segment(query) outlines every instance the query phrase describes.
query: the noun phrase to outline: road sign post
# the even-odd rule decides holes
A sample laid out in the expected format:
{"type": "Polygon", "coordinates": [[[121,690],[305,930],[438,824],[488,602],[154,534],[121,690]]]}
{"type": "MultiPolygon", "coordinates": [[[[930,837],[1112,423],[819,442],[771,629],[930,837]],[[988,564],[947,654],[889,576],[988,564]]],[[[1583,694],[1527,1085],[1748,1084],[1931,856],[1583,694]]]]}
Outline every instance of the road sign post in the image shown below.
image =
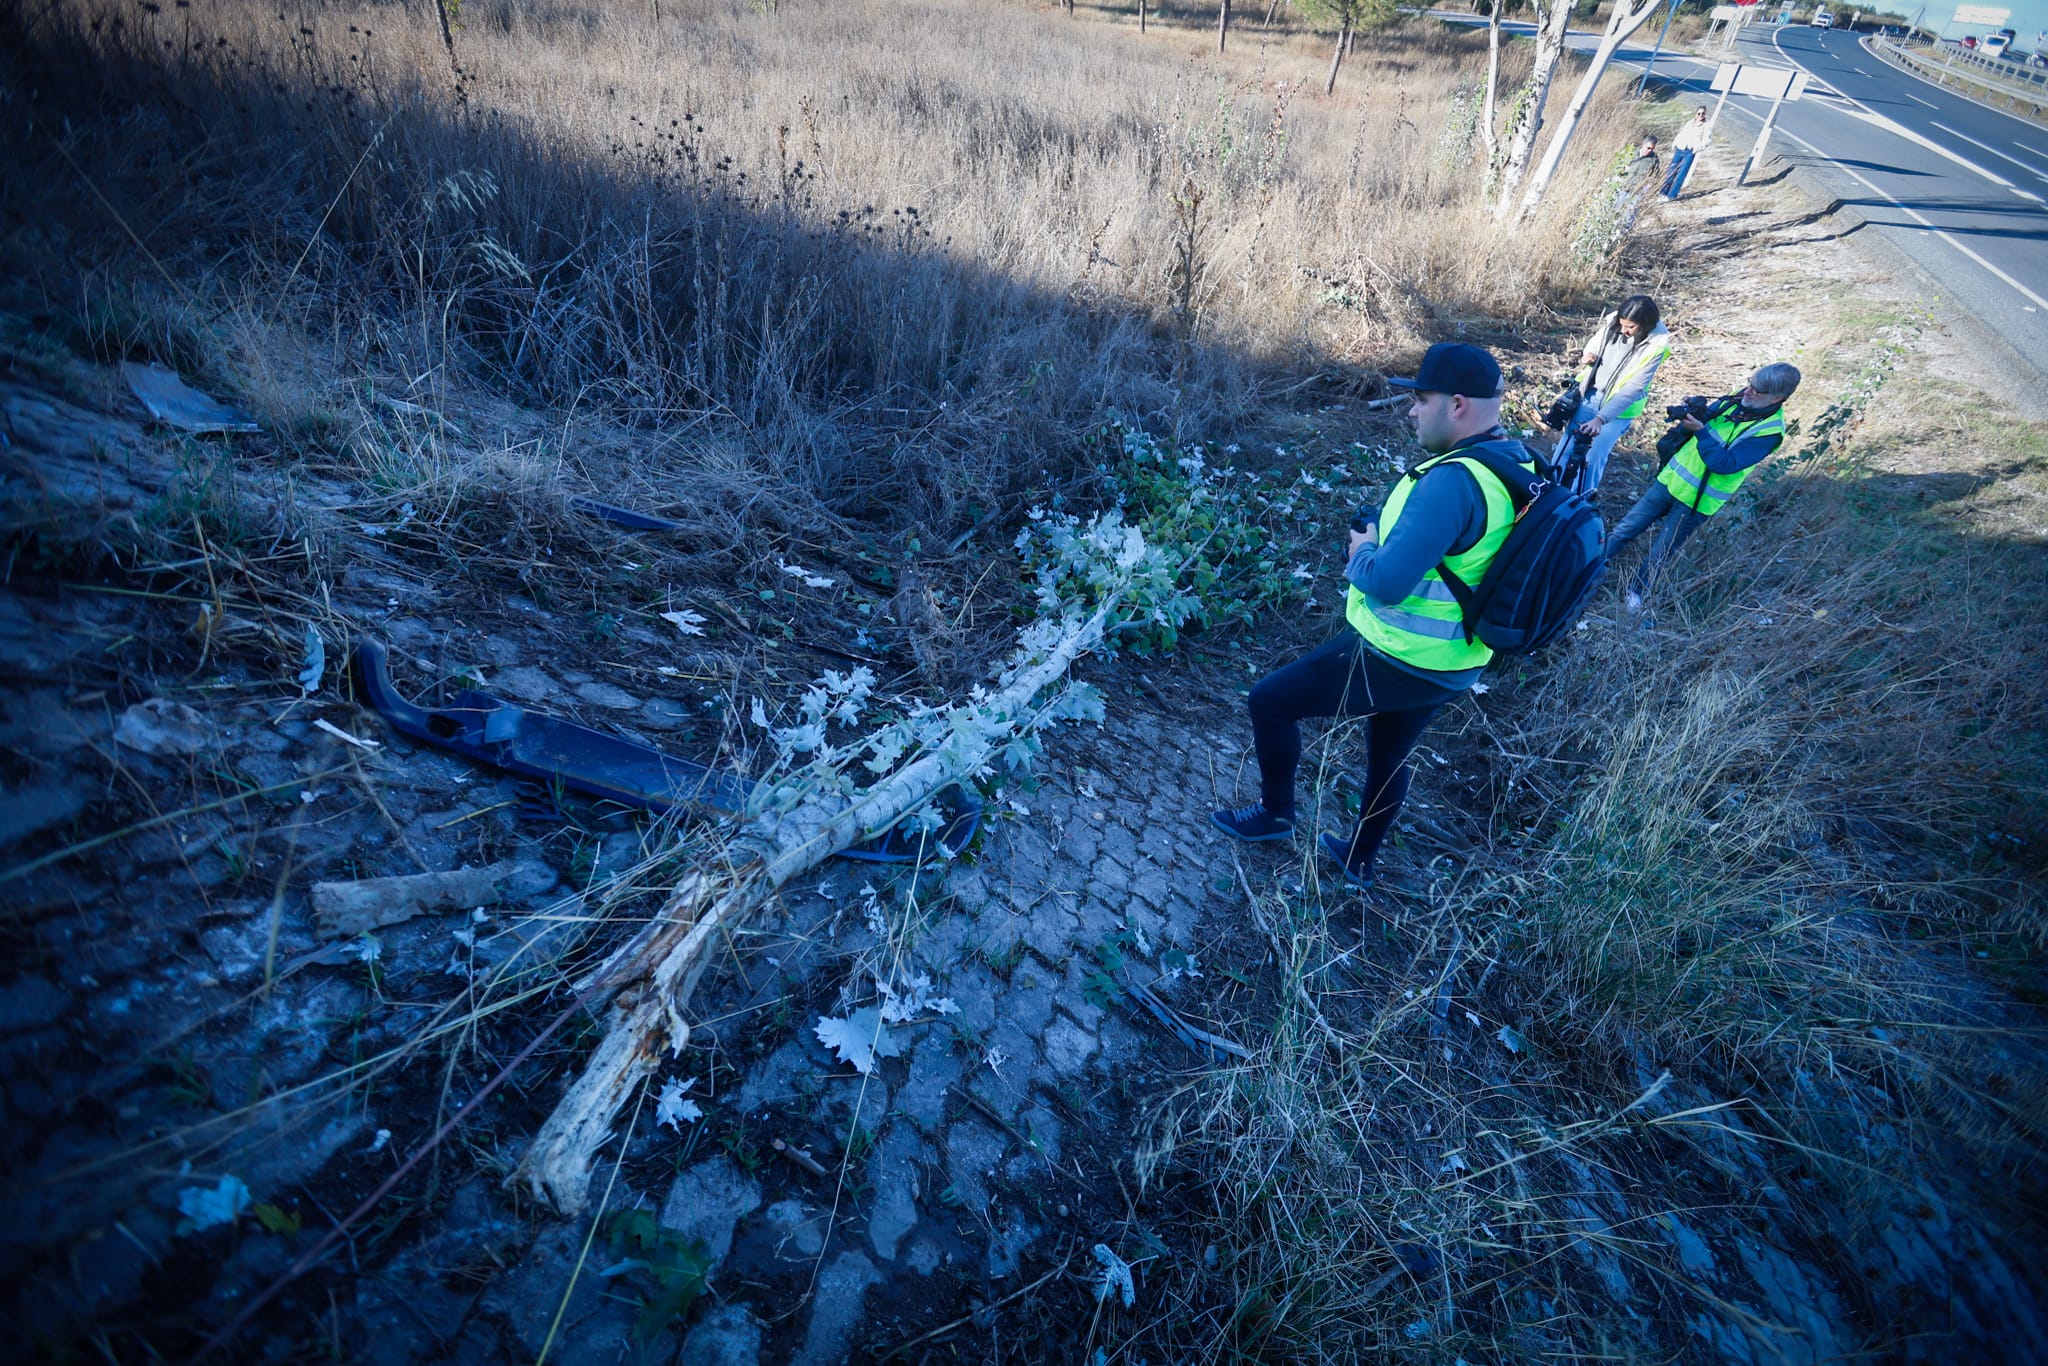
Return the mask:
{"type": "Polygon", "coordinates": [[[1637,91],[1639,98],[1647,95],[1649,79],[1681,0],[1671,0],[1671,5],[1652,52],[1641,74],[1637,91]]]}
{"type": "Polygon", "coordinates": [[[1724,64],[1718,68],[1711,87],[1720,92],[1721,97],[1709,122],[1710,131],[1730,93],[1770,99],[1772,104],[1754,145],[1737,179],[1737,185],[1744,184],[1751,169],[1761,161],[1781,106],[1785,101],[1801,99],[1811,79],[1806,72],[1791,68],[1745,66],[1740,64],[1724,64]]]}

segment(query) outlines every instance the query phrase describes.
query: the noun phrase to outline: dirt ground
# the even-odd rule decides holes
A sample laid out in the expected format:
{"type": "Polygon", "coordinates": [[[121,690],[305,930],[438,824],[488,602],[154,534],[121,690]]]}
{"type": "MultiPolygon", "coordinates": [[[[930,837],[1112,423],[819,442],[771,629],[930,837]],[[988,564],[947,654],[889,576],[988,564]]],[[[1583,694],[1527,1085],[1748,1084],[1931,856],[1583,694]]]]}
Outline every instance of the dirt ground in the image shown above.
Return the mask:
{"type": "MultiPolygon", "coordinates": [[[[255,457],[263,438],[179,438],[151,424],[108,369],[10,345],[4,380],[11,563],[0,605],[0,834],[11,965],[0,993],[9,1311],[42,1357],[506,1362],[956,1360],[1073,1361],[1106,1344],[1105,1269],[1129,1265],[1139,1313],[1200,1323],[1224,1305],[1201,1297],[1219,1250],[1185,1241],[1184,1190],[1133,1187],[1161,1100],[1227,1061],[1144,1008],[1131,986],[1148,982],[1182,1023],[1253,1048],[1273,1015],[1275,945],[1257,891],[1278,883],[1352,927],[1326,1009],[1451,974],[1437,894],[1488,852],[1478,802],[1513,801],[1493,729],[1541,689],[1508,676],[1448,710],[1426,744],[1383,889],[1364,899],[1323,882],[1301,849],[1233,846],[1205,818],[1254,791],[1241,693],[1256,675],[1333,627],[1330,611],[1156,659],[1090,660],[1108,719],[1060,732],[1035,770],[991,803],[970,857],[925,867],[834,862],[798,882],[723,951],[695,996],[692,1047],[660,1072],[686,1106],[637,1095],[594,1174],[586,1215],[559,1218],[506,1180],[596,1037],[587,1019],[530,1047],[571,995],[562,973],[605,918],[646,916],[709,833],[676,831],[407,741],[353,700],[341,632],[323,629],[324,670],[307,686],[309,621],[384,643],[408,695],[468,685],[703,761],[730,758],[740,700],[869,654],[906,689],[919,675],[902,633],[830,653],[764,636],[741,607],[700,640],[629,620],[592,639],[570,603],[545,603],[480,560],[460,582],[404,523],[366,525],[353,487],[285,480],[255,457]],[[215,526],[241,518],[240,564],[202,590],[189,563],[111,564],[88,548],[122,524],[215,526]],[[815,1025],[875,993],[924,991],[870,1073],[821,1044],[815,1025]],[[362,893],[391,922],[340,932],[314,885],[488,869],[409,916],[382,883],[362,893]],[[311,1267],[298,1264],[340,1222],[348,1233],[311,1267]],[[484,1090],[489,1098],[437,1142],[446,1120],[484,1090]]],[[[1582,1239],[1569,1264],[1615,1306],[1650,1305],[1648,1260],[1681,1267],[1692,1294],[1637,1341],[1660,1360],[1862,1360],[1944,1354],[1909,1332],[1956,1332],[1979,1360],[2028,1360],[2047,1337],[2037,1266],[2018,1260],[1971,1173],[1932,1173],[1918,1190],[1879,1193],[1893,1217],[1882,1245],[1826,1251],[1770,1213],[1781,1170],[1735,1122],[1687,1170],[1732,1199],[1712,1222],[1640,1218],[1639,1193],[1609,1171],[1583,1169],[1571,1220],[1617,1237],[1582,1239]]],[[[1659,394],[1719,393],[1771,358],[1838,377],[1858,309],[1911,313],[1925,285],[1813,225],[1794,181],[1734,189],[1722,148],[1684,203],[1646,217],[1641,254],[1679,339],[1659,394]]],[[[1525,1082],[1509,1049],[1444,1012],[1445,1048],[1506,1090],[1525,1082]]],[[[1972,383],[1969,339],[1936,315],[1915,333],[1927,373],[1972,383]]],[[[818,610],[885,620],[890,595],[836,566],[818,610]]],[[[1324,432],[1399,440],[1396,420],[1353,408],[1303,415],[1324,432]]],[[[1512,357],[1531,378],[1556,368],[1576,321],[1512,357]]],[[[631,537],[598,526],[548,553],[630,555],[631,537]]],[[[1635,434],[1607,509],[1641,480],[1650,433],[1635,434]]],[[[1347,740],[1320,800],[1344,801],[1347,740]]],[[[1718,1099],[1680,1078],[1670,1109],[1718,1099]]],[[[1417,1165],[1434,1171],[1438,1145],[1414,1134],[1417,1165]]]]}

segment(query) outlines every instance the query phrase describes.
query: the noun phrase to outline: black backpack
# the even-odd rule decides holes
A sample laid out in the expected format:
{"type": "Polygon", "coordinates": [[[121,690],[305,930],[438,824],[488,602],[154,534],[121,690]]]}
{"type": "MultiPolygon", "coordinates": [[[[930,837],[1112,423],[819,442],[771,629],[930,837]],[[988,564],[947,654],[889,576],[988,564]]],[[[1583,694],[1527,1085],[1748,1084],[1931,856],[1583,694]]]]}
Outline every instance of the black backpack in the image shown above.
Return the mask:
{"type": "Polygon", "coordinates": [[[1436,570],[1460,606],[1467,642],[1476,639],[1501,654],[1531,653],[1573,627],[1588,599],[1605,577],[1604,525],[1589,501],[1517,462],[1508,443],[1489,442],[1455,450],[1449,457],[1475,460],[1502,484],[1513,506],[1514,524],[1478,585],[1468,585],[1441,561],[1436,570]]]}

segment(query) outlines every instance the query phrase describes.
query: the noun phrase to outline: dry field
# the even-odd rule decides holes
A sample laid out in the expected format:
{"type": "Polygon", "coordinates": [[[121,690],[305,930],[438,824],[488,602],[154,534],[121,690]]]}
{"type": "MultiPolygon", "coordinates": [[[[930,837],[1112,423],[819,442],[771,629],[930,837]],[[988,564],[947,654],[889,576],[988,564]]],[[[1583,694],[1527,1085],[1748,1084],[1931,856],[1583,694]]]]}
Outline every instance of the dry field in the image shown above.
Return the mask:
{"type": "MultiPolygon", "coordinates": [[[[1444,335],[1504,336],[1595,278],[1569,249],[1582,198],[1625,138],[1629,115],[1602,98],[1546,216],[1514,233],[1496,226],[1483,200],[1483,156],[1453,95],[1476,97],[1475,37],[1424,26],[1372,35],[1327,101],[1321,37],[1245,28],[1222,63],[1201,31],[1161,25],[1145,36],[1022,4],[464,5],[448,52],[428,9],[388,4],[283,6],[210,0],[173,8],[85,0],[29,15],[47,86],[77,92],[110,118],[28,130],[19,152],[67,225],[63,251],[48,252],[39,225],[16,226],[16,253],[44,296],[74,301],[102,350],[179,359],[254,404],[269,421],[332,453],[363,383],[437,397],[469,375],[519,402],[655,433],[628,461],[542,448],[550,472],[675,503],[674,483],[710,484],[700,517],[765,500],[795,523],[889,505],[949,535],[1020,483],[1069,464],[1075,437],[1111,407],[1172,435],[1250,423],[1276,400],[1370,390],[1372,373],[1444,335]]],[[[1510,51],[1505,91],[1527,57],[1510,51]]]]}

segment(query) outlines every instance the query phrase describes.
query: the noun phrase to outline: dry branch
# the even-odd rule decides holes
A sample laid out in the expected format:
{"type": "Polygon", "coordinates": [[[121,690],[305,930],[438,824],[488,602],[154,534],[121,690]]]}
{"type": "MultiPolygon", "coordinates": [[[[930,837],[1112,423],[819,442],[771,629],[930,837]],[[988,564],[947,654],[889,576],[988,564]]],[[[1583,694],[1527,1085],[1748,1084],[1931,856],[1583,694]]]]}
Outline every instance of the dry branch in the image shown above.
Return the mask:
{"type": "Polygon", "coordinates": [[[579,985],[595,1004],[610,1001],[604,1036],[584,1070],[552,1112],[513,1177],[563,1213],[578,1213],[586,1204],[591,1164],[625,1100],[657,1067],[662,1048],[678,1054],[691,1033],[682,1013],[709,958],[709,951],[791,878],[909,816],[949,784],[966,781],[987,765],[1000,745],[1044,722],[1048,708],[1032,706],[1037,697],[1061,682],[1074,661],[1101,640],[1114,603],[1113,598],[1084,618],[1071,618],[1047,651],[974,709],[997,724],[956,729],[954,740],[850,798],[835,793],[808,796],[789,811],[749,819],[732,837],[723,868],[693,871],[676,886],[662,912],[579,985]]]}

